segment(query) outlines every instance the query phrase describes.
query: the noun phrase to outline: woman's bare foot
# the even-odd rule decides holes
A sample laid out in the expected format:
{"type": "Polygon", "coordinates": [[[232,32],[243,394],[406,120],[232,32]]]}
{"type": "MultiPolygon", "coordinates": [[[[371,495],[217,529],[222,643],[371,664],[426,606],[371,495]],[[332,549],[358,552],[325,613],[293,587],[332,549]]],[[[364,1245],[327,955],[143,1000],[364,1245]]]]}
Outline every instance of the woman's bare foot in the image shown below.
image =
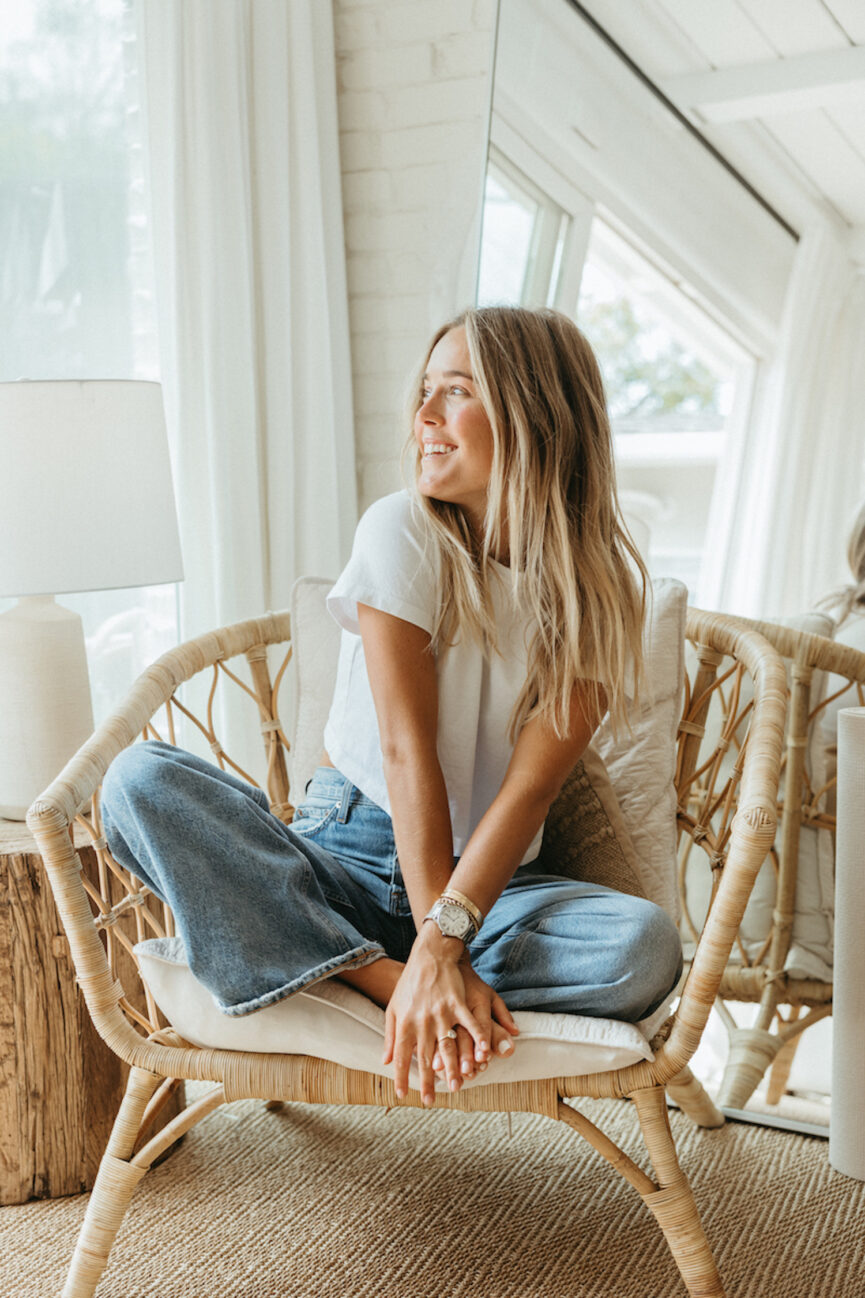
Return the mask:
{"type": "Polygon", "coordinates": [[[405,965],[388,957],[383,957],[370,964],[357,968],[346,969],[334,976],[361,991],[381,1007],[386,1009],[398,981],[405,965]]]}

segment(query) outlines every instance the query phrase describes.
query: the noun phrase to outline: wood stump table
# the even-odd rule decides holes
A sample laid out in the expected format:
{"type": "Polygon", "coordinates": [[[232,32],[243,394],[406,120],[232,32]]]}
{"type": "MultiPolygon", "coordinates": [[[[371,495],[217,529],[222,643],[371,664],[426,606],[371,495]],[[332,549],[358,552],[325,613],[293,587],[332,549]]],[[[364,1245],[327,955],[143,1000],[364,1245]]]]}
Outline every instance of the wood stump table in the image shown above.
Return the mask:
{"type": "MultiPolygon", "coordinates": [[[[74,970],[44,868],[34,840],[25,824],[0,819],[0,1205],[78,1193],[91,1188],[124,1090],[128,1068],[98,1036],[74,979],[74,970]]],[[[157,1130],[184,1108],[182,1085],[158,1116],[153,1129],[157,1130]]],[[[86,872],[97,867],[85,830],[76,831],[76,843],[86,872]]]]}

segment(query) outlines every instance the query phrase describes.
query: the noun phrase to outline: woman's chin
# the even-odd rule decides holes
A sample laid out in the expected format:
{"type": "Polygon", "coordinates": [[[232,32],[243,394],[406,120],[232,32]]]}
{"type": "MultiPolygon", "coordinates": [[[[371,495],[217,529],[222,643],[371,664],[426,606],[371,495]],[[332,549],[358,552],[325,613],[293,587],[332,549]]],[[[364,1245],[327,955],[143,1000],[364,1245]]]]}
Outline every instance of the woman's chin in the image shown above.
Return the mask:
{"type": "Polygon", "coordinates": [[[425,480],[422,475],[418,480],[417,486],[420,494],[430,499],[436,500],[445,503],[449,503],[451,499],[446,487],[442,484],[425,480]]]}

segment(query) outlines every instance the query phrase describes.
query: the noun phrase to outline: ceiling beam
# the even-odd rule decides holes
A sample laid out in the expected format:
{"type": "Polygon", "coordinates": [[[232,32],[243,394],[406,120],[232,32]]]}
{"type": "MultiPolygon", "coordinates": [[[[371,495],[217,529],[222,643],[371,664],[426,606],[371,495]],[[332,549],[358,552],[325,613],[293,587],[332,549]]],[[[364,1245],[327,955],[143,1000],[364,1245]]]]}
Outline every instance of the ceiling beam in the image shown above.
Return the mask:
{"type": "Polygon", "coordinates": [[[865,47],[856,46],[728,67],[699,73],[678,75],[660,81],[661,90],[683,111],[697,114],[706,123],[740,121],[824,106],[856,98],[865,99],[865,47]]]}

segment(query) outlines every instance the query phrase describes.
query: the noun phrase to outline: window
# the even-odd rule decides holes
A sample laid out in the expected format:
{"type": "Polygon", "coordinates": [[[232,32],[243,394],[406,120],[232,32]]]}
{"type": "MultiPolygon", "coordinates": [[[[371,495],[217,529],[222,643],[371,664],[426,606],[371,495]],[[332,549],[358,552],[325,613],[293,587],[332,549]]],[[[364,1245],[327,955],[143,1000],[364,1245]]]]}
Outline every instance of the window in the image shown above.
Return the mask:
{"type": "Polygon", "coordinates": [[[729,452],[749,392],[754,360],[695,300],[688,286],[664,273],[600,217],[595,216],[581,282],[577,319],[597,354],[604,378],[616,449],[618,483],[624,511],[634,526],[635,540],[648,542],[647,560],[653,576],[675,576],[686,582],[693,600],[704,583],[704,551],[719,482],[719,469],[729,452]]]}
{"type": "MultiPolygon", "coordinates": [[[[45,378],[158,378],[151,270],[138,117],[134,30],[130,0],[15,0],[0,15],[0,283],[0,379],[45,378]]],[[[62,602],[83,616],[96,720],[103,718],[146,664],[177,640],[176,586],[62,596],[62,602]]],[[[99,507],[95,500],[81,502],[82,510],[99,507]]]]}
{"type": "Polygon", "coordinates": [[[478,291],[478,305],[502,304],[534,306],[552,305],[555,296],[568,222],[566,213],[515,167],[493,151],[488,168],[485,188],[478,291]]]}

